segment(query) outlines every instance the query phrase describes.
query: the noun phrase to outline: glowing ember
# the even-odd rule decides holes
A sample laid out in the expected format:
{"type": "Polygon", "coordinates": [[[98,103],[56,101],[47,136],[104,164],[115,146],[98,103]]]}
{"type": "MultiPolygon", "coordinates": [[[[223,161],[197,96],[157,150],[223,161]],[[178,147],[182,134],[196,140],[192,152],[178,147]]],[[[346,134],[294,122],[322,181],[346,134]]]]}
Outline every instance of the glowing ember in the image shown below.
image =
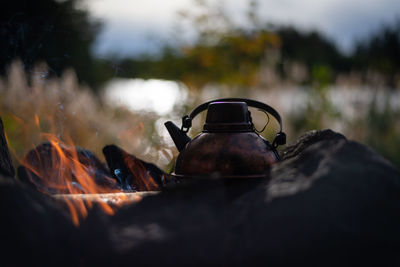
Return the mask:
{"type": "Polygon", "coordinates": [[[141,200],[145,196],[150,195],[154,195],[160,192],[157,191],[147,191],[149,192],[121,193],[114,193],[92,194],[56,194],[52,196],[55,198],[63,201],[66,199],[73,201],[79,201],[81,200],[86,201],[90,201],[94,203],[104,202],[112,206],[119,206],[124,204],[135,203],[141,200]]]}

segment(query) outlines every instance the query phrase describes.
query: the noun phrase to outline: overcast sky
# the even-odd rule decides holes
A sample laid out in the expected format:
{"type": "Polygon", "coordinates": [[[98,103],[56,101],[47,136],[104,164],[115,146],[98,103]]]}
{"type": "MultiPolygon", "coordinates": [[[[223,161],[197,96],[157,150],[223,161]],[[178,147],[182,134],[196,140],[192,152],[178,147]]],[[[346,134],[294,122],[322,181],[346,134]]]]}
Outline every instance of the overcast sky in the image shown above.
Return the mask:
{"type": "MultiPolygon", "coordinates": [[[[393,23],[397,17],[400,21],[400,0],[259,0],[259,15],[263,20],[278,24],[293,25],[304,30],[318,30],[333,41],[344,51],[349,51],[354,41],[361,38],[378,29],[384,23],[393,23]]],[[[89,9],[93,17],[103,20],[104,26],[97,42],[94,47],[96,54],[102,56],[109,54],[124,56],[156,52],[160,45],[160,40],[171,38],[173,31],[173,27],[177,22],[177,11],[184,9],[190,10],[195,7],[193,0],[89,0],[89,9]]],[[[241,23],[244,19],[247,8],[248,0],[225,0],[225,6],[236,22],[241,23]]]]}

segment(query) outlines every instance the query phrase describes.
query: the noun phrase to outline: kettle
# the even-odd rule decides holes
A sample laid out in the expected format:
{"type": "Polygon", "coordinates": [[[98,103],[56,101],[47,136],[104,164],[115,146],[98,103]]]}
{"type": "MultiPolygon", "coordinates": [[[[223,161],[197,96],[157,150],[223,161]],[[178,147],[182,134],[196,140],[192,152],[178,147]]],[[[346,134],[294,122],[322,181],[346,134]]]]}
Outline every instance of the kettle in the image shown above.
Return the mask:
{"type": "Polygon", "coordinates": [[[258,101],[242,98],[224,98],[209,101],[198,106],[188,115],[183,117],[181,129],[169,120],[164,124],[167,129],[179,152],[175,165],[174,171],[171,175],[177,178],[191,178],[215,175],[222,178],[260,178],[267,177],[272,164],[280,160],[276,147],[286,143],[286,136],[282,129],[282,120],[278,112],[270,106],[258,101]],[[278,121],[280,128],[271,145],[267,140],[260,136],[254,126],[248,107],[253,107],[271,115],[278,121]],[[207,109],[206,119],[202,132],[192,139],[187,134],[192,125],[194,117],[207,109]]]}

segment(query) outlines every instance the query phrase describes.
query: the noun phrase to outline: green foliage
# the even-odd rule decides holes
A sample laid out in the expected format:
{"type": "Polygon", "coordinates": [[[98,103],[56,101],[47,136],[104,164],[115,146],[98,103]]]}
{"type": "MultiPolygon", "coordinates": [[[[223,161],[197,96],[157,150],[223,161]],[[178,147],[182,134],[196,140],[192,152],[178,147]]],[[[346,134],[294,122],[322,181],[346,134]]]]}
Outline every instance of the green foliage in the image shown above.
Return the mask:
{"type": "Polygon", "coordinates": [[[333,80],[333,74],[331,68],[327,65],[318,65],[314,64],[311,70],[311,74],[312,80],[318,88],[322,89],[331,84],[332,84],[333,80]]]}
{"type": "Polygon", "coordinates": [[[307,94],[305,106],[303,110],[298,110],[294,113],[288,116],[290,123],[292,135],[296,136],[306,131],[317,129],[332,128],[332,125],[335,120],[341,119],[341,114],[333,104],[328,96],[328,88],[325,86],[316,86],[308,89],[307,94]]]}
{"type": "Polygon", "coordinates": [[[311,130],[328,128],[335,129],[337,124],[341,125],[341,132],[348,137],[364,143],[370,146],[395,164],[400,167],[400,154],[399,150],[400,142],[400,108],[390,104],[390,91],[383,98],[376,95],[372,98],[374,100],[365,108],[366,112],[360,111],[355,118],[346,118],[346,115],[335,107],[328,96],[328,87],[314,87],[309,89],[306,104],[304,108],[288,115],[291,135],[294,137],[298,136],[307,131],[311,130]]]}
{"type": "Polygon", "coordinates": [[[364,122],[365,123],[364,127],[366,131],[365,138],[365,142],[375,149],[398,166],[400,166],[400,155],[399,151],[400,139],[400,108],[393,110],[390,106],[390,96],[386,94],[383,110],[379,110],[376,101],[373,101],[370,106],[367,118],[364,122]]]}
{"type": "Polygon", "coordinates": [[[194,68],[193,75],[185,74],[183,81],[200,86],[211,82],[226,84],[232,86],[255,86],[258,81],[258,74],[260,61],[265,60],[265,53],[271,47],[277,47],[280,41],[278,37],[271,33],[262,31],[248,33],[240,32],[223,36],[216,45],[196,45],[192,47],[188,47],[184,49],[184,56],[189,65],[194,68]]]}

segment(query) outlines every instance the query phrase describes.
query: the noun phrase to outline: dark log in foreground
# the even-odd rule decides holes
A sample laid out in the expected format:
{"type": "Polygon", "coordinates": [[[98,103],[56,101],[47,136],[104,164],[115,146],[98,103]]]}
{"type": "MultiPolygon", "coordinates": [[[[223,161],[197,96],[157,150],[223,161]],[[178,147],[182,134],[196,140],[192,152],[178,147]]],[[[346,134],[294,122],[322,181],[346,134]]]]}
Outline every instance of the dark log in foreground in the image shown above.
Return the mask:
{"type": "Polygon", "coordinates": [[[0,240],[0,266],[78,266],[79,262],[79,254],[77,253],[79,236],[78,231],[73,225],[69,217],[59,205],[50,197],[42,194],[24,185],[9,177],[0,176],[0,203],[1,217],[0,240]]]}
{"type": "Polygon", "coordinates": [[[7,177],[14,177],[15,173],[15,172],[10,155],[10,154],[5,136],[5,134],[2,120],[0,119],[0,174],[1,174],[7,177]]]}
{"type": "MultiPolygon", "coordinates": [[[[159,194],[147,197],[137,204],[125,206],[115,215],[109,218],[100,212],[92,212],[82,224],[77,236],[68,219],[62,217],[62,212],[48,199],[17,184],[0,183],[0,194],[4,220],[8,226],[0,228],[3,255],[0,262],[15,260],[12,256],[18,245],[31,252],[27,258],[27,265],[46,265],[49,259],[33,256],[37,254],[52,255],[54,262],[59,263],[61,256],[70,261],[68,266],[130,266],[134,265],[159,266],[202,266],[206,265],[241,266],[268,265],[277,266],[399,266],[400,232],[400,171],[388,161],[364,145],[345,139],[342,135],[329,131],[316,131],[307,134],[287,150],[290,156],[273,166],[270,180],[249,181],[253,186],[238,186],[219,179],[203,179],[168,187],[159,194]]],[[[18,257],[18,264],[26,258],[18,257]]]]}

